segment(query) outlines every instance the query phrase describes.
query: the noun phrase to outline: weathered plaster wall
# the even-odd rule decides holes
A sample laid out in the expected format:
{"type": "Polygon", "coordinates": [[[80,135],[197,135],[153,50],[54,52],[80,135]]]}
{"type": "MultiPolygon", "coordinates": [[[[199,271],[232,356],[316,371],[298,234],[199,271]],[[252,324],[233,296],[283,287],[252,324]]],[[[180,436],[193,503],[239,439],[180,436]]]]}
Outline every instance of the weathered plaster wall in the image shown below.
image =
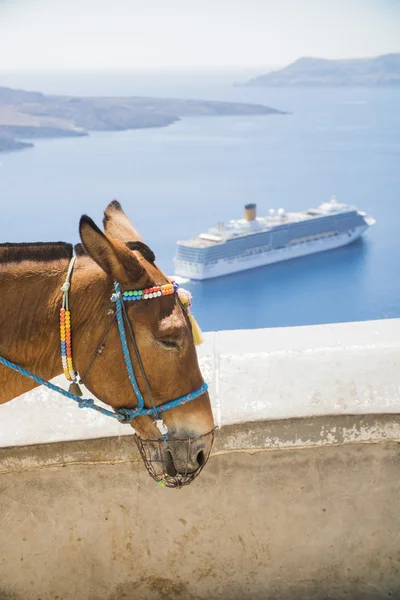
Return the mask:
{"type": "MultiPolygon", "coordinates": [[[[127,448],[130,438],[64,442],[62,451],[66,466],[39,467],[0,475],[0,600],[261,600],[270,599],[307,600],[400,598],[400,512],[398,508],[400,493],[400,451],[397,443],[353,444],[284,450],[227,452],[215,455],[198,480],[182,491],[161,489],[149,477],[127,448]],[[94,452],[85,459],[85,448],[95,444],[94,452]],[[112,460],[125,454],[125,460],[114,464],[112,460]]],[[[32,454],[43,452],[44,446],[30,448],[32,454]]]]}

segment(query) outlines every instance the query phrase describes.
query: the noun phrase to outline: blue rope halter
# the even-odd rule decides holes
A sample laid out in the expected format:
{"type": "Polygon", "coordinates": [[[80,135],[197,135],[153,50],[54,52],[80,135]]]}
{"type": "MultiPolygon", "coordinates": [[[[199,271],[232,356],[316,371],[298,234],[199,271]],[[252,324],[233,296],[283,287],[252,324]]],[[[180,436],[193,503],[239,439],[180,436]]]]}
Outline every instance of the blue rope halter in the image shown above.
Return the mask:
{"type": "Polygon", "coordinates": [[[204,394],[209,389],[205,382],[197,389],[185,395],[157,406],[154,402],[142,365],[134,337],[128,319],[127,322],[134,348],[139,360],[139,365],[146,383],[153,406],[149,408],[144,407],[144,399],[136,380],[134,373],[127,340],[124,319],[124,309],[121,291],[119,282],[114,283],[114,292],[111,299],[115,304],[118,329],[127,373],[138,403],[135,408],[120,408],[114,412],[95,404],[94,400],[89,398],[82,398],[44,379],[30,371],[0,356],[0,364],[5,366],[38,383],[76,402],[79,408],[89,408],[102,414],[113,418],[124,424],[129,423],[138,416],[152,416],[164,440],[168,439],[168,431],[160,416],[160,414],[189,402],[204,394]]]}

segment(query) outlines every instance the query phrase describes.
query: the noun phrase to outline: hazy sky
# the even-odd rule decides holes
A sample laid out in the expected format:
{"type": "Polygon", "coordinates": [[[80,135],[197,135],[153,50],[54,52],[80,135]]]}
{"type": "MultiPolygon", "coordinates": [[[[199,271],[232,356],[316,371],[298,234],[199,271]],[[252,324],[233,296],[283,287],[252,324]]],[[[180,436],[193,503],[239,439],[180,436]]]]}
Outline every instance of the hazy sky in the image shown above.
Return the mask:
{"type": "Polygon", "coordinates": [[[390,52],[400,52],[400,0],[87,0],[0,0],[0,70],[51,68],[94,68],[225,67],[238,68],[285,64],[301,56],[310,55],[331,58],[369,56],[390,52]]]}

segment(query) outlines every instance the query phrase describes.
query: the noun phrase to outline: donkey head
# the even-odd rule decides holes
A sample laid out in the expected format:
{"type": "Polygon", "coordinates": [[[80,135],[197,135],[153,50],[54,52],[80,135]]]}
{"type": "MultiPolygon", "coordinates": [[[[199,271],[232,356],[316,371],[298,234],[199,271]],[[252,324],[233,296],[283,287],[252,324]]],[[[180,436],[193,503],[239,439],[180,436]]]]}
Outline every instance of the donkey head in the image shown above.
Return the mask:
{"type": "MultiPolygon", "coordinates": [[[[95,352],[112,320],[110,297],[116,280],[123,290],[141,290],[169,284],[169,280],[156,265],[153,252],[142,240],[117,201],[113,201],[104,212],[104,234],[88,216],[82,216],[80,223],[80,237],[89,258],[80,261],[91,293],[95,315],[91,314],[78,344],[74,346],[76,362],[81,374],[88,368],[95,352]]],[[[138,352],[128,343],[129,351],[136,379],[146,407],[158,406],[198,389],[203,383],[189,319],[177,296],[173,294],[136,302],[126,302],[125,316],[132,331],[138,352]]],[[[208,392],[195,399],[164,412],[162,418],[168,429],[168,442],[156,445],[161,436],[152,416],[135,417],[132,424],[139,437],[139,447],[146,462],[159,460],[170,477],[194,475],[202,468],[210,453],[212,440],[213,419],[208,392]],[[144,446],[150,439],[153,446],[144,446]]],[[[89,369],[85,384],[98,398],[115,409],[136,407],[137,401],[127,374],[117,326],[111,327],[104,349],[89,369]]],[[[92,312],[89,300],[87,313],[92,312]]]]}

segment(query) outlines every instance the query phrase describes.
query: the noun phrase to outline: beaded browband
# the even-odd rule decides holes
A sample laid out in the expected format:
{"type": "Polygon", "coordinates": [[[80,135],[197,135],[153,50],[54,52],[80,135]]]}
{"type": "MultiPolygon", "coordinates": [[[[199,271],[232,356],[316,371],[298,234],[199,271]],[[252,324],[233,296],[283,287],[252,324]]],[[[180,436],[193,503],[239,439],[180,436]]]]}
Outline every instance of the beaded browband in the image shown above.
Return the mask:
{"type": "Polygon", "coordinates": [[[172,282],[161,286],[157,286],[141,290],[131,290],[122,292],[122,299],[125,301],[135,301],[145,299],[149,299],[173,294],[174,292],[178,290],[179,286],[176,282],[172,282]]]}

